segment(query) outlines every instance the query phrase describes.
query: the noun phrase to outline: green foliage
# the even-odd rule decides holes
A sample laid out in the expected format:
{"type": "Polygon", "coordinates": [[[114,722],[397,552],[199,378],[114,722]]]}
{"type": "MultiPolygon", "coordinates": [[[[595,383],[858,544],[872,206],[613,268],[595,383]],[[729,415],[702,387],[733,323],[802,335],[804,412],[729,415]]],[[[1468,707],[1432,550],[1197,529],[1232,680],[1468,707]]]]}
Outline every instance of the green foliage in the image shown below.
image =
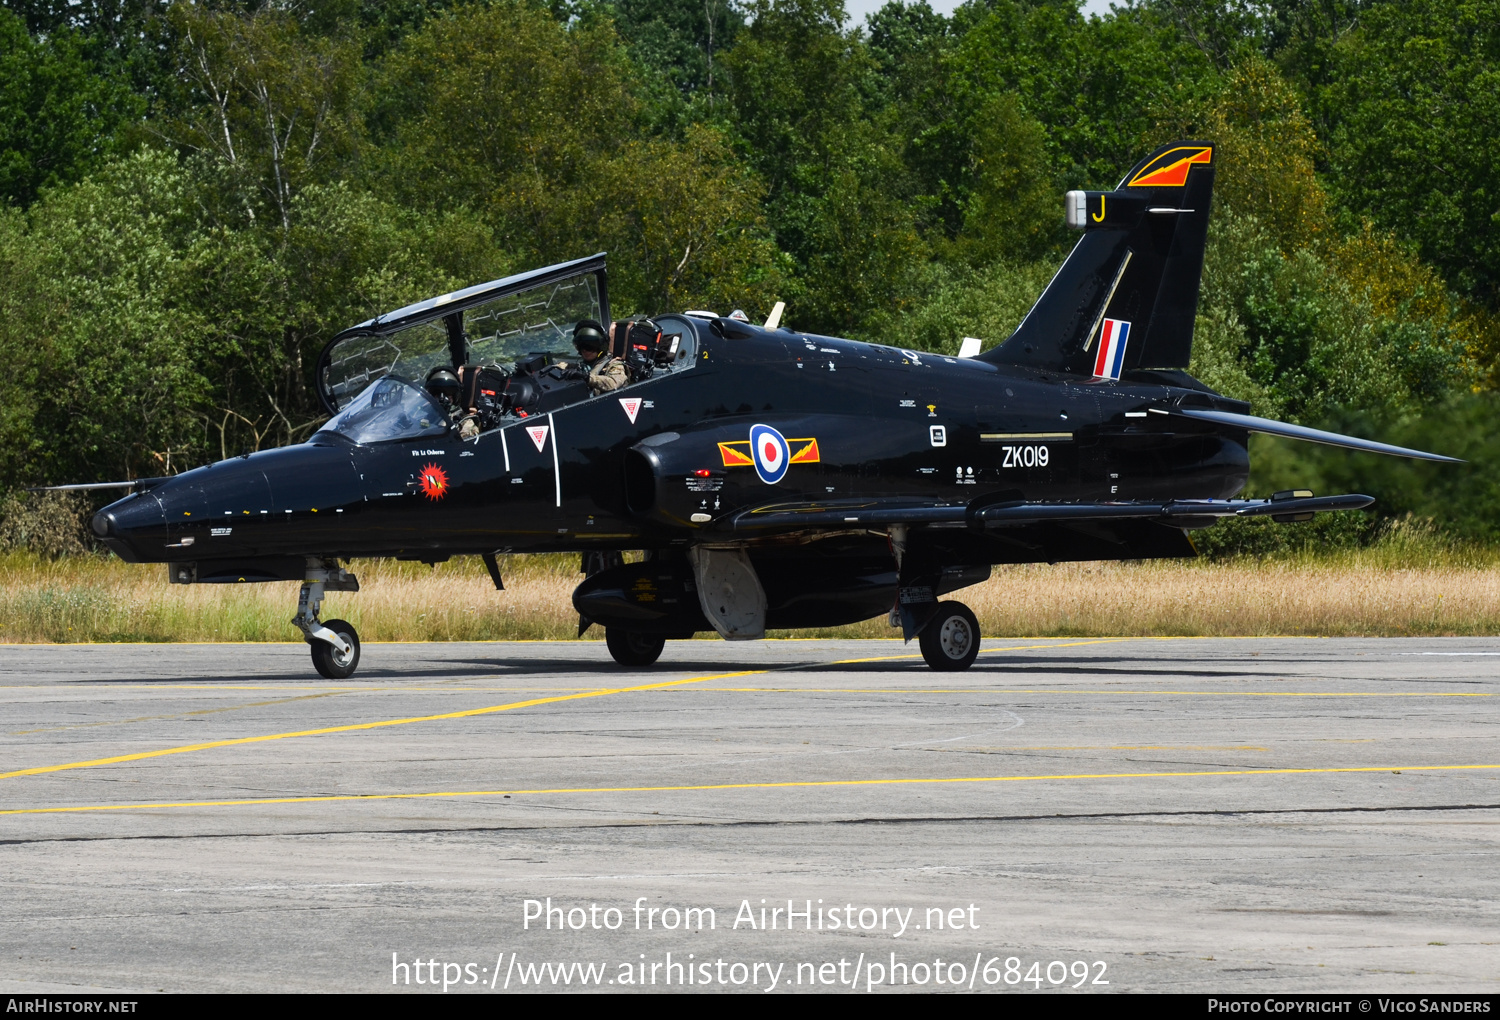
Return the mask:
{"type": "Polygon", "coordinates": [[[670,108],[669,116],[688,117],[693,109],[712,115],[717,97],[722,93],[722,75],[718,66],[722,53],[732,46],[744,23],[743,12],[726,0],[614,0],[612,10],[618,31],[647,82],[646,93],[656,105],[670,108]]]}
{"type": "Polygon", "coordinates": [[[631,68],[609,23],[594,18],[564,26],[543,9],[520,3],[501,3],[472,8],[430,22],[378,66],[374,86],[381,150],[371,154],[377,179],[396,201],[419,208],[473,208],[496,225],[503,248],[545,260],[579,255],[579,234],[590,219],[594,168],[629,139],[638,104],[629,89],[631,68]]]}
{"type": "Polygon", "coordinates": [[[996,263],[975,270],[963,266],[934,270],[927,299],[872,339],[906,348],[956,354],[962,336],[980,337],[985,348],[993,347],[1012,333],[1057,269],[1057,262],[996,263]]]}
{"type": "Polygon", "coordinates": [[[1193,543],[1200,555],[1213,560],[1231,560],[1242,557],[1260,559],[1326,555],[1331,552],[1363,548],[1381,539],[1388,529],[1373,514],[1361,511],[1341,511],[1316,515],[1311,521],[1284,524],[1262,519],[1227,519],[1192,534],[1193,543]]]}
{"type": "Polygon", "coordinates": [[[1254,217],[1286,253],[1318,242],[1328,231],[1326,192],[1314,173],[1320,146],[1296,93],[1271,64],[1252,55],[1226,71],[1214,91],[1196,102],[1171,104],[1161,109],[1151,135],[1161,144],[1182,137],[1204,138],[1215,142],[1216,172],[1214,206],[1254,217]]]}
{"type": "Polygon", "coordinates": [[[422,297],[453,290],[474,280],[501,276],[510,266],[491,248],[489,232],[473,215],[458,211],[425,217],[341,185],[308,186],[290,204],[287,230],[213,229],[200,235],[187,253],[183,301],[199,311],[200,358],[211,367],[211,382],[198,395],[209,452],[220,457],[304,438],[323,416],[309,385],[309,368],[331,335],[347,326],[422,297]]]}
{"type": "Polygon", "coordinates": [[[1356,491],[1374,496],[1381,516],[1407,515],[1432,521],[1442,532],[1466,541],[1500,543],[1500,517],[1494,510],[1500,503],[1500,401],[1492,391],[1456,395],[1421,412],[1395,421],[1372,420],[1371,416],[1352,411],[1332,418],[1329,425],[1354,434],[1465,459],[1462,465],[1442,464],[1336,451],[1321,447],[1267,440],[1251,453],[1257,461],[1254,482],[1258,491],[1269,491],[1295,477],[1297,486],[1313,486],[1319,492],[1356,491]]]}
{"type": "Polygon", "coordinates": [[[288,12],[268,5],[245,14],[181,3],[171,7],[179,110],[160,125],[163,136],[181,149],[201,155],[228,186],[225,197],[240,204],[247,219],[265,213],[290,230],[293,201],[304,186],[332,179],[354,153],[360,137],[359,112],[355,104],[360,75],[360,47],[354,39],[312,35],[288,12]]]}
{"type": "Polygon", "coordinates": [[[1151,7],[1127,8],[1106,19],[1085,19],[1072,3],[1030,3],[1017,0],[965,4],[955,17],[963,33],[951,59],[955,112],[964,135],[971,137],[990,96],[1016,94],[1023,110],[1046,126],[1053,173],[1073,187],[1112,187],[1141,156],[1142,142],[1163,106],[1180,107],[1197,101],[1218,82],[1212,59],[1151,7]]]}
{"type": "Polygon", "coordinates": [[[1036,258],[1053,244],[1060,230],[1046,158],[1046,133],[1041,124],[1023,113],[1014,95],[992,96],[981,111],[974,139],[967,207],[964,211],[963,232],[955,248],[971,262],[982,263],[997,259],[1036,258]]]}
{"type": "Polygon", "coordinates": [[[770,240],[760,207],[763,185],[734,159],[720,132],[706,125],[689,125],[680,139],[639,137],[633,118],[643,110],[630,88],[632,69],[609,22],[593,18],[563,25],[540,9],[512,4],[473,9],[433,22],[391,55],[381,68],[381,91],[389,100],[379,115],[391,139],[374,158],[382,182],[396,202],[435,210],[473,208],[488,222],[500,247],[535,265],[609,249],[614,255],[613,298],[623,306],[652,311],[726,301],[769,308],[785,284],[785,261],[770,240]]]}
{"type": "Polygon", "coordinates": [[[1319,86],[1311,90],[1320,119],[1326,123],[1331,187],[1350,219],[1363,216],[1411,241],[1455,288],[1494,309],[1500,306],[1500,215],[1495,201],[1500,189],[1500,43],[1500,3],[1495,0],[1412,0],[1368,5],[1359,15],[1357,27],[1326,47],[1327,66],[1318,70],[1319,86]]]}
{"type": "Polygon", "coordinates": [[[918,231],[917,206],[903,193],[907,183],[900,142],[877,107],[874,61],[860,39],[842,31],[842,0],[762,0],[750,5],[751,21],[723,63],[730,80],[729,95],[743,155],[766,181],[768,218],[779,245],[794,258],[804,286],[792,314],[799,327],[820,332],[860,332],[883,324],[913,304],[928,249],[918,231]]]}
{"type": "Polygon", "coordinates": [[[81,494],[74,492],[45,492],[41,493],[11,493],[0,501],[0,552],[25,550],[51,558],[81,554],[93,548],[94,538],[87,525],[93,509],[81,494]]]}
{"type": "Polygon", "coordinates": [[[28,227],[7,238],[17,247],[6,259],[27,297],[23,317],[3,323],[2,347],[9,364],[18,364],[35,382],[27,426],[33,437],[26,466],[35,480],[65,479],[70,475],[129,477],[169,473],[201,451],[194,411],[206,384],[191,347],[195,314],[175,301],[182,285],[183,255],[195,231],[188,214],[191,183],[171,157],[145,152],[113,165],[76,187],[50,193],[30,211],[28,227]]]}
{"type": "Polygon", "coordinates": [[[766,313],[790,283],[787,261],[770,238],[759,207],[764,186],[735,161],[721,133],[704,125],[693,125],[680,144],[660,139],[627,143],[616,156],[602,161],[594,173],[598,199],[597,244],[621,255],[612,265],[611,287],[625,307],[658,310],[670,308],[744,306],[766,313]]]}
{"type": "Polygon", "coordinates": [[[0,8],[0,201],[29,206],[43,187],[75,182],[111,152],[113,132],[142,105],[116,77],[98,72],[86,52],[86,40],[66,27],[41,40],[31,38],[23,19],[0,8]]]}
{"type": "Polygon", "coordinates": [[[1254,492],[1302,486],[1372,492],[1379,511],[1283,528],[1238,522],[1202,534],[1214,556],[1394,542],[1388,516],[1410,514],[1467,541],[1500,541],[1491,520],[1500,485],[1493,384],[1500,373],[1500,258],[1495,207],[1500,0],[1329,1],[1146,0],[1086,18],[1075,0],[970,0],[949,19],[924,3],[890,2],[857,29],[838,0],[323,0],[293,5],[140,0],[16,0],[0,10],[0,474],[0,485],[157,474],[305,436],[320,420],[310,378],[317,352],[337,330],[409,301],[539,264],[607,250],[618,311],[743,307],[757,317],[783,299],[792,326],[951,353],[964,335],[996,345],[1016,327],[1073,242],[1059,222],[1063,190],[1110,186],[1155,142],[1198,136],[1216,144],[1218,181],[1191,371],[1262,413],[1469,457],[1463,469],[1368,458],[1256,438],[1254,492]]]}

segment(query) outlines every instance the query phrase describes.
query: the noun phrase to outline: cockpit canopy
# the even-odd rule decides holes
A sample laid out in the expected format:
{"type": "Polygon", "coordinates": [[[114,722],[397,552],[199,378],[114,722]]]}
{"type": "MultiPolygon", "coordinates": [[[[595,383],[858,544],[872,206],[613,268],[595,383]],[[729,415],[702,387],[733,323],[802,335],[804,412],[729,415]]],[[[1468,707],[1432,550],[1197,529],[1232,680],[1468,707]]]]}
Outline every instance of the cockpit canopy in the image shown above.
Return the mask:
{"type": "Polygon", "coordinates": [[[317,391],[326,411],[337,416],[376,380],[389,377],[420,385],[433,368],[474,364],[508,366],[533,354],[560,355],[572,353],[572,328],[581,319],[609,322],[605,256],[601,254],[509,277],[409,305],[343,331],[323,350],[316,369],[317,391]]]}
{"type": "Polygon", "coordinates": [[[451,427],[448,415],[425,390],[394,376],[387,376],[377,380],[356,396],[337,414],[320,428],[315,436],[338,435],[359,445],[441,436],[451,427]]]}

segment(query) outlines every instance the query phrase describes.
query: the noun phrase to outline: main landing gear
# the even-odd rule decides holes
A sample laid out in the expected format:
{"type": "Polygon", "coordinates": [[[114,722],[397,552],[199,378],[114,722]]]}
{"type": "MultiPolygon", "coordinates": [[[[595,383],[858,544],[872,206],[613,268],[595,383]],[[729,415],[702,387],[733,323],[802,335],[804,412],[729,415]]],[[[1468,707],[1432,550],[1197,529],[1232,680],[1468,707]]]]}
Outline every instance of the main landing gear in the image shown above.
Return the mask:
{"type": "Polygon", "coordinates": [[[357,578],[335,565],[331,567],[321,561],[311,559],[299,594],[298,611],[292,622],[302,631],[311,648],[311,655],[315,669],[323,677],[332,680],[347,680],[356,670],[360,656],[360,642],[356,629],[344,620],[318,621],[318,613],[326,590],[359,591],[357,578]]]}
{"type": "Polygon", "coordinates": [[[664,649],[666,637],[628,630],[615,626],[606,626],[606,645],[611,655],[617,663],[623,666],[639,668],[649,666],[656,662],[664,649]]]}
{"type": "Polygon", "coordinates": [[[976,616],[965,604],[956,601],[939,602],[937,611],[919,635],[919,645],[923,658],[930,667],[938,671],[960,671],[968,669],[974,662],[980,649],[981,634],[976,616]]]}

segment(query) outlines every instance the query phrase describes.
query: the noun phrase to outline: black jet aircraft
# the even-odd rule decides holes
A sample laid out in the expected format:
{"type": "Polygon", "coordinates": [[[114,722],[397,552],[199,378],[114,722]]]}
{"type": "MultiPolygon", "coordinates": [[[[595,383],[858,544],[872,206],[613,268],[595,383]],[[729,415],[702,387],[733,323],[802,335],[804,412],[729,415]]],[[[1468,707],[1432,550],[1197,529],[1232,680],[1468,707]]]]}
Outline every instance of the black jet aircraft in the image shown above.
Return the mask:
{"type": "Polygon", "coordinates": [[[630,384],[598,395],[563,365],[578,321],[611,322],[604,254],[545,268],[422,301],[351,327],[330,340],[315,369],[318,393],[331,419],[307,441],[132,485],[133,491],[94,516],[93,531],[126,561],[166,563],[171,583],[302,582],[296,619],[323,677],[348,678],[359,664],[359,636],[346,621],[318,619],[324,592],[359,590],[345,562],[367,556],[438,562],[459,555],[481,555],[499,589],[498,552],[579,552],[586,576],[573,595],[582,628],[602,624],[612,657],[630,667],[654,663],[666,640],[711,630],[730,640],[761,638],[769,628],[829,627],[887,615],[936,670],[967,669],[979,651],[980,627],[969,608],[942,596],[988,578],[993,564],[1194,556],[1190,533],[1229,516],[1305,520],[1316,512],[1367,507],[1371,497],[1290,491],[1255,500],[1235,499],[1247,483],[1251,431],[1435,461],[1453,459],[1263,419],[1187,375],[1216,163],[1210,142],[1179,142],[1157,149],[1108,192],[1069,192],[1065,218],[1083,236],[1011,337],[981,354],[970,340],[957,357],[777,328],[780,308],[764,326],[703,311],[610,325],[612,353],[628,362],[630,384]],[[645,550],[643,561],[624,563],[624,550],[645,550]]]}

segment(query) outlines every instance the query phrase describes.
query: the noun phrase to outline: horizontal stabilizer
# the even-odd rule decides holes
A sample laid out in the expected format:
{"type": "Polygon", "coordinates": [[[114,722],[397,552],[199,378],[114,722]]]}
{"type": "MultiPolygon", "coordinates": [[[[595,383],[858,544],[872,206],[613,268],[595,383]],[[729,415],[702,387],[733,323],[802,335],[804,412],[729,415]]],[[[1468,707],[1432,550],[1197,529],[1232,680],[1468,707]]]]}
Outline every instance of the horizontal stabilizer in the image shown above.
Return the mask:
{"type": "Polygon", "coordinates": [[[1357,450],[1445,463],[1465,463],[1460,459],[1391,445],[1254,416],[1215,410],[1172,408],[1171,413],[1197,419],[1246,429],[1255,432],[1357,450]]]}

